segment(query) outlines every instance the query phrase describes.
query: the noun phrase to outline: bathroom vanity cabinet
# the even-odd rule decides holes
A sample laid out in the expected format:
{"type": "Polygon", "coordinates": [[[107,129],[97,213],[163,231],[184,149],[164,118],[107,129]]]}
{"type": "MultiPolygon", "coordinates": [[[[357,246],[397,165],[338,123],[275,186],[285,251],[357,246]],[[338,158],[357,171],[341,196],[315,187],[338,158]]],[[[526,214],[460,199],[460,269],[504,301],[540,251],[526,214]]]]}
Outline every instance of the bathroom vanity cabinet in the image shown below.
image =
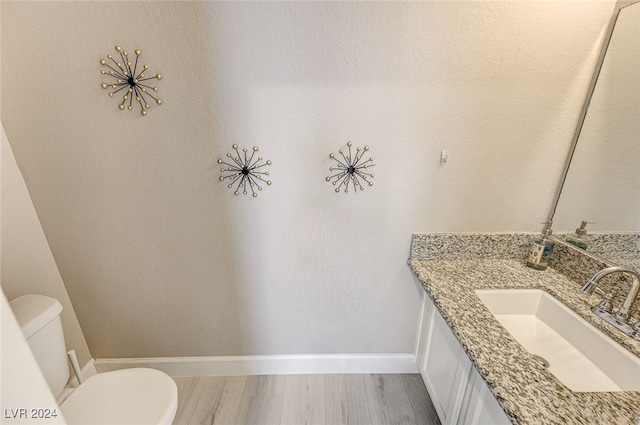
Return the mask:
{"type": "Polygon", "coordinates": [[[466,354],[462,347],[428,295],[423,292],[420,324],[417,345],[417,365],[439,417],[442,425],[507,425],[511,423],[466,354]]]}
{"type": "Polygon", "coordinates": [[[416,350],[416,363],[443,424],[516,424],[520,425],[563,424],[587,425],[610,424],[640,425],[640,391],[572,391],[545,368],[504,328],[477,295],[476,290],[498,289],[502,290],[533,289],[545,291],[593,326],[640,358],[640,343],[618,332],[591,312],[592,300],[585,300],[579,290],[583,282],[559,271],[558,267],[570,268],[583,267],[584,258],[577,258],[557,247],[554,253],[556,264],[543,273],[527,267],[523,259],[510,257],[527,251],[533,235],[477,234],[415,234],[412,241],[411,256],[408,263],[419,286],[417,292],[422,302],[416,350]]]}

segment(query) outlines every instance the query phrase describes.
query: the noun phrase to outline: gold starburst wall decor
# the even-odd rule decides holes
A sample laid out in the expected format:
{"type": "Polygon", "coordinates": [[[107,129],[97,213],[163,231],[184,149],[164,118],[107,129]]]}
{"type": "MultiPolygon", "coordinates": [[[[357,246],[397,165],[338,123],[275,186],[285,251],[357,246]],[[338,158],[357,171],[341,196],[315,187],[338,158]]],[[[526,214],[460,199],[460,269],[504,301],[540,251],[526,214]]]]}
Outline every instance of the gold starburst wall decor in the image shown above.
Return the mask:
{"type": "Polygon", "coordinates": [[[101,59],[100,64],[107,68],[100,71],[103,76],[114,78],[109,82],[102,82],[100,86],[104,89],[111,89],[108,94],[112,97],[120,92],[124,95],[122,101],[119,105],[119,109],[124,110],[124,109],[133,110],[134,100],[140,107],[141,115],[146,116],[150,106],[149,102],[152,98],[158,105],[162,105],[162,100],[150,92],[157,92],[159,88],[148,85],[147,81],[155,79],[160,81],[163,77],[159,74],[149,77],[144,74],[149,69],[148,65],[143,65],[138,71],[138,61],[141,54],[141,50],[135,50],[135,60],[133,64],[130,60],[129,54],[116,44],[115,49],[119,60],[109,53],[107,56],[107,60],[101,59]]]}
{"type": "Polygon", "coordinates": [[[255,155],[258,151],[258,147],[253,147],[250,155],[248,155],[248,149],[243,148],[241,154],[237,144],[231,145],[235,152],[235,156],[229,153],[225,154],[230,160],[230,162],[226,162],[218,158],[218,164],[226,165],[226,168],[221,168],[220,172],[224,174],[218,179],[221,181],[229,180],[228,187],[231,188],[235,187],[234,195],[239,195],[241,192],[246,195],[250,189],[253,197],[257,197],[258,194],[256,190],[260,191],[264,188],[260,183],[266,183],[266,185],[272,185],[271,181],[265,178],[270,175],[268,171],[262,171],[262,167],[268,166],[273,163],[269,160],[263,163],[263,158],[259,156],[254,159],[255,155]]]}
{"type": "Polygon", "coordinates": [[[343,150],[339,150],[339,157],[330,152],[329,157],[337,162],[335,166],[329,168],[330,172],[337,172],[334,174],[326,177],[326,181],[331,183],[336,187],[334,192],[340,192],[341,188],[344,188],[344,192],[347,193],[351,184],[355,192],[364,190],[363,182],[372,187],[374,174],[364,171],[376,165],[372,162],[374,158],[364,159],[363,157],[365,153],[369,151],[369,147],[357,148],[354,155],[352,152],[352,141],[347,143],[348,151],[346,154],[343,150]]]}

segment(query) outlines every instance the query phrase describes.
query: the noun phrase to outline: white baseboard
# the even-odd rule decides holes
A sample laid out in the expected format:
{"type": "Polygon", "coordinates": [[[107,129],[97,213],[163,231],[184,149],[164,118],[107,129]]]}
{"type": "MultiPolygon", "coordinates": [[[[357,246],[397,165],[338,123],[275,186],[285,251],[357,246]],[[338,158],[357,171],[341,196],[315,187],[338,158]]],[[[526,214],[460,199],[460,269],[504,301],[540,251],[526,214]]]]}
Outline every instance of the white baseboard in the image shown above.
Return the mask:
{"type": "Polygon", "coordinates": [[[95,360],[95,367],[98,372],[103,372],[121,369],[140,367],[147,367],[161,370],[171,376],[232,376],[255,375],[300,374],[405,373],[418,373],[414,353],[394,353],[392,354],[349,354],[327,355],[277,355],[243,356],[189,357],[154,358],[107,358],[95,360]]]}

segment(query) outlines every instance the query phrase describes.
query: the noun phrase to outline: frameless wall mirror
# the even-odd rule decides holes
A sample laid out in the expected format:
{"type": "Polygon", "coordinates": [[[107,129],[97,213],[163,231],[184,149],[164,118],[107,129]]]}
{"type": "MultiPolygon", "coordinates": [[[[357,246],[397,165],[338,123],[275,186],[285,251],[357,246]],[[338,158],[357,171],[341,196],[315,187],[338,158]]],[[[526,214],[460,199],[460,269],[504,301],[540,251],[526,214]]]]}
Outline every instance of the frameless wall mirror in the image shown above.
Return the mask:
{"type": "MultiPolygon", "coordinates": [[[[638,251],[640,224],[640,2],[618,2],[600,56],[577,130],[574,136],[574,144],[567,162],[563,182],[558,189],[556,201],[551,209],[550,216],[553,220],[554,233],[571,233],[584,221],[593,222],[587,225],[588,233],[630,233],[629,238],[622,238],[638,251]]],[[[615,262],[619,253],[602,246],[594,246],[590,251],[601,257],[615,262]]]]}

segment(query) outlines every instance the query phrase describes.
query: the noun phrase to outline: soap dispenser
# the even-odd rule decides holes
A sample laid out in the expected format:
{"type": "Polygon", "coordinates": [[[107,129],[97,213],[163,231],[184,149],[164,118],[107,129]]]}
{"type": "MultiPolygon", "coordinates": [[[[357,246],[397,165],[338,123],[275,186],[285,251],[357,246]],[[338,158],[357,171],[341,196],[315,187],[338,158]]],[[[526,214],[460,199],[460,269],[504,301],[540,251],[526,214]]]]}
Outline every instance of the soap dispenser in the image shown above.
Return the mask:
{"type": "Polygon", "coordinates": [[[553,251],[554,243],[551,237],[552,233],[551,224],[553,224],[549,221],[544,223],[544,228],[542,229],[541,236],[533,242],[526,265],[537,270],[545,270],[548,266],[548,260],[553,251]]]}
{"type": "Polygon", "coordinates": [[[575,233],[566,237],[566,241],[571,244],[576,246],[584,250],[588,249],[587,248],[587,243],[586,232],[587,234],[586,225],[589,223],[586,221],[582,221],[580,227],[575,230],[575,233]]]}

